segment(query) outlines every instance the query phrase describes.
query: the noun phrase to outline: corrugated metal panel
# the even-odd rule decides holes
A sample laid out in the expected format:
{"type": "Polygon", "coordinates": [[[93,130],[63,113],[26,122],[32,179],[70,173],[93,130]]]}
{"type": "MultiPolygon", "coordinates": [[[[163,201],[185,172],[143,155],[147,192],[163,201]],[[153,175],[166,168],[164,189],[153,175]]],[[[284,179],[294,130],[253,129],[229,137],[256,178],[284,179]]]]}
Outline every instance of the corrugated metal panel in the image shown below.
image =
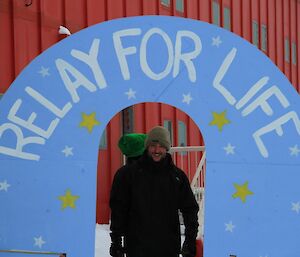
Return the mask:
{"type": "Polygon", "coordinates": [[[297,65],[298,69],[297,73],[298,77],[298,83],[294,86],[297,86],[298,92],[300,92],[300,1],[298,0],[297,3],[297,20],[296,24],[297,28],[297,39],[296,43],[297,47],[297,65]]]}
{"type": "Polygon", "coordinates": [[[158,14],[158,0],[141,0],[143,4],[142,3],[143,9],[142,15],[153,15],[158,14]]]}
{"type": "MultiPolygon", "coordinates": [[[[292,46],[292,48],[294,43],[296,46],[297,38],[297,23],[296,17],[297,14],[296,1],[291,1],[290,12],[290,31],[292,46]]],[[[293,63],[293,58],[292,56],[291,65],[291,81],[293,85],[297,85],[297,62],[295,63],[293,63]]],[[[293,55],[293,51],[292,49],[292,53],[293,55]]]]}
{"type": "Polygon", "coordinates": [[[87,11],[86,0],[76,0],[76,4],[74,4],[74,0],[66,0],[64,1],[65,5],[61,7],[63,8],[65,15],[65,26],[73,33],[77,32],[86,27],[87,27],[87,11]]]}
{"type": "MultiPolygon", "coordinates": [[[[268,20],[267,5],[267,0],[260,0],[259,3],[259,9],[260,31],[260,48],[263,48],[263,25],[266,29],[267,27],[268,20]]],[[[268,48],[266,49],[262,49],[267,55],[268,53],[268,48]]]]}
{"type": "Polygon", "coordinates": [[[289,47],[289,61],[285,60],[284,65],[284,72],[288,79],[291,79],[291,73],[290,69],[291,59],[291,43],[290,26],[291,26],[290,21],[290,1],[286,1],[288,2],[285,4],[283,4],[283,35],[285,39],[288,39],[289,47]]]}
{"type": "Polygon", "coordinates": [[[155,103],[145,103],[144,116],[143,118],[145,119],[145,129],[144,133],[148,132],[152,127],[158,125],[156,124],[161,124],[161,118],[160,120],[161,115],[160,108],[159,104],[155,103]]]}
{"type": "Polygon", "coordinates": [[[276,20],[275,13],[276,15],[275,6],[275,1],[271,0],[273,1],[268,1],[268,7],[267,5],[268,15],[267,29],[268,41],[268,54],[274,63],[276,63],[276,20]]]}
{"type": "Polygon", "coordinates": [[[12,19],[13,21],[12,8],[12,2],[8,0],[0,1],[0,33],[1,37],[0,42],[0,93],[4,93],[7,89],[15,77],[14,68],[14,58],[13,51],[14,47],[13,24],[12,19]]]}
{"type": "Polygon", "coordinates": [[[41,36],[41,50],[43,51],[45,50],[63,38],[65,37],[60,35],[57,32],[60,25],[64,25],[65,26],[64,18],[64,14],[62,6],[62,1],[58,0],[53,0],[55,1],[41,1],[40,10],[41,8],[41,32],[40,30],[41,36]]]}
{"type": "Polygon", "coordinates": [[[277,66],[282,70],[280,71],[284,71],[284,47],[283,28],[283,10],[282,1],[280,0],[275,0],[276,4],[275,7],[275,16],[276,38],[275,43],[276,41],[276,62],[277,66]]]}
{"type": "Polygon", "coordinates": [[[241,1],[232,1],[232,31],[237,34],[241,36],[242,36],[242,14],[241,9],[242,11],[242,5],[241,1]]]}
{"type": "Polygon", "coordinates": [[[38,55],[39,55],[41,51],[40,28],[40,8],[39,1],[34,1],[30,7],[26,7],[23,1],[13,0],[13,14],[14,44],[15,70],[15,74],[18,75],[26,65],[38,55]]]}
{"type": "Polygon", "coordinates": [[[251,0],[244,0],[240,3],[242,3],[242,37],[250,42],[252,42],[251,35],[252,35],[251,30],[252,21],[251,12],[251,0]]]}
{"type": "Polygon", "coordinates": [[[186,15],[188,18],[195,19],[199,19],[199,1],[195,0],[191,0],[186,2],[186,15]]]}
{"type": "Polygon", "coordinates": [[[96,1],[87,1],[87,8],[86,6],[87,12],[87,22],[88,26],[96,24],[104,21],[107,20],[106,3],[106,1],[104,0],[98,0],[96,1]]]}
{"type": "Polygon", "coordinates": [[[134,106],[134,126],[135,132],[140,133],[144,133],[146,129],[145,126],[146,120],[144,119],[145,105],[146,104],[139,104],[134,106]]]}
{"type": "Polygon", "coordinates": [[[211,16],[212,18],[211,1],[209,0],[201,0],[199,4],[199,19],[203,21],[209,22],[213,21],[212,20],[211,16]]]}

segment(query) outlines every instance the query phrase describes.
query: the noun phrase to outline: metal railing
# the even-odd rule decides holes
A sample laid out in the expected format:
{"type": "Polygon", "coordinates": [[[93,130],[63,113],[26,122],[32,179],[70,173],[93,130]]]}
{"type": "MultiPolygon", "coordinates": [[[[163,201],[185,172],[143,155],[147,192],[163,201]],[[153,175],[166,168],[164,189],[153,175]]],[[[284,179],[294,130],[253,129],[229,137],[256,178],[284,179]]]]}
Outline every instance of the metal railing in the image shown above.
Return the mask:
{"type": "Polygon", "coordinates": [[[199,222],[198,237],[199,238],[203,239],[204,235],[204,208],[205,192],[204,188],[205,176],[205,166],[206,154],[204,146],[189,146],[185,147],[171,147],[170,151],[169,151],[172,156],[174,163],[180,168],[185,171],[188,176],[192,190],[193,190],[195,197],[199,206],[198,221],[199,222]]]}

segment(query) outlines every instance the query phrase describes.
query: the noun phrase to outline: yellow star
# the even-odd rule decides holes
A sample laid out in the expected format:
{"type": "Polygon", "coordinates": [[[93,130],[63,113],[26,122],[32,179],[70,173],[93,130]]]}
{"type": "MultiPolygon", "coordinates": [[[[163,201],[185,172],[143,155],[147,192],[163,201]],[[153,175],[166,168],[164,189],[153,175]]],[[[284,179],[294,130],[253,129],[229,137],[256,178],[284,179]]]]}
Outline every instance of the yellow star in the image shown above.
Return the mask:
{"type": "Polygon", "coordinates": [[[222,131],[222,129],[225,124],[229,124],[230,122],[231,121],[226,118],[226,110],[220,113],[214,112],[212,112],[213,116],[213,120],[208,124],[211,125],[215,125],[217,126],[219,131],[222,131]]]}
{"type": "Polygon", "coordinates": [[[244,204],[246,200],[246,197],[249,195],[253,195],[254,193],[249,190],[248,187],[248,182],[246,182],[242,185],[239,185],[235,183],[234,182],[234,186],[236,189],[237,190],[235,194],[232,195],[233,198],[235,198],[239,197],[242,201],[244,204]]]}
{"type": "Polygon", "coordinates": [[[70,190],[68,189],[66,192],[66,194],[58,197],[62,202],[62,207],[61,205],[62,209],[68,208],[66,207],[74,208],[76,207],[75,202],[79,197],[79,196],[72,195],[70,190]]]}
{"type": "Polygon", "coordinates": [[[82,113],[82,120],[80,124],[78,125],[81,127],[86,127],[88,129],[89,133],[91,133],[93,129],[93,128],[95,125],[99,125],[100,123],[101,122],[97,121],[95,116],[96,114],[96,112],[94,112],[90,114],[89,115],[85,113],[82,113]]]}

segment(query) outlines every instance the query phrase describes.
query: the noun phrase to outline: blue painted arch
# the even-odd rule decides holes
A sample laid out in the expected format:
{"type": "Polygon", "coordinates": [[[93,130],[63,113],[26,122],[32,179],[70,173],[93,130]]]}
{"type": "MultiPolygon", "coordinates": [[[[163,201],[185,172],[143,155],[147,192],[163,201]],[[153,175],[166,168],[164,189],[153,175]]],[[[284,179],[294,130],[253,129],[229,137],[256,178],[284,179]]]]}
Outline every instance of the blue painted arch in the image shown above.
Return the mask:
{"type": "Polygon", "coordinates": [[[144,16],[110,21],[90,27],[71,36],[47,50],[28,65],[11,86],[0,102],[0,164],[0,201],[1,205],[0,222],[0,249],[19,249],[55,252],[66,252],[70,257],[93,256],[94,244],[96,172],[98,145],[100,136],[109,120],[122,109],[131,105],[144,102],[160,102],[175,106],[188,114],[201,129],[207,148],[207,162],[205,224],[205,257],[237,255],[242,256],[263,256],[276,257],[300,255],[297,239],[300,235],[299,213],[300,209],[299,169],[300,128],[299,113],[300,101],[299,96],[286,78],[268,58],[256,48],[239,37],[223,29],[198,21],[172,17],[144,16]]]}

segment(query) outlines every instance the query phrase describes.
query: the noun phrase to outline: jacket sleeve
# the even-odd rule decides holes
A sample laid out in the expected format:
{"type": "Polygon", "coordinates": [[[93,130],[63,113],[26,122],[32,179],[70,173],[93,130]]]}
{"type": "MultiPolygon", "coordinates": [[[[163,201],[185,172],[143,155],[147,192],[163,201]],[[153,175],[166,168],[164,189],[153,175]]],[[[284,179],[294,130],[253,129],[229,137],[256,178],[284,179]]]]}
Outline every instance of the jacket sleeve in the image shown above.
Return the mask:
{"type": "Polygon", "coordinates": [[[183,171],[182,173],[182,183],[180,193],[180,210],[183,216],[184,223],[185,227],[185,235],[186,239],[191,240],[195,240],[197,236],[198,230],[198,215],[199,207],[192,191],[190,185],[189,181],[187,177],[183,171]]]}
{"type": "Polygon", "coordinates": [[[111,223],[110,227],[111,231],[114,236],[124,236],[126,230],[128,218],[129,204],[130,206],[129,199],[129,185],[128,176],[129,171],[127,165],[119,169],[116,173],[114,177],[111,189],[110,196],[110,203],[109,201],[111,212],[111,223]]]}

